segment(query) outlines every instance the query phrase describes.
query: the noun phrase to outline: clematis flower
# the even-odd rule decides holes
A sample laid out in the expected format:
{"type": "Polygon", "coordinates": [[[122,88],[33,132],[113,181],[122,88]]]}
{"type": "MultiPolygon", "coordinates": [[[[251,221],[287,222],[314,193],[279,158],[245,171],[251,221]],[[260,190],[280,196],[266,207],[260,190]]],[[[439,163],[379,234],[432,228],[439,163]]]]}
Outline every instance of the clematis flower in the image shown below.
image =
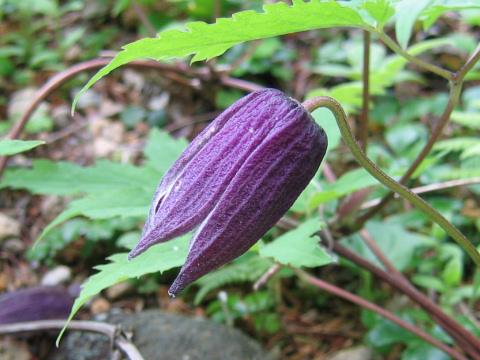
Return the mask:
{"type": "Polygon", "coordinates": [[[171,240],[197,228],[190,242],[187,259],[169,290],[171,296],[177,295],[188,285],[202,276],[243,254],[271,228],[288,210],[315,174],[325,154],[327,146],[326,134],[302,105],[276,89],[264,89],[247,95],[228,108],[195,138],[167,172],[158,187],[139,243],[129,254],[129,260],[142,253],[153,245],[171,240]]]}

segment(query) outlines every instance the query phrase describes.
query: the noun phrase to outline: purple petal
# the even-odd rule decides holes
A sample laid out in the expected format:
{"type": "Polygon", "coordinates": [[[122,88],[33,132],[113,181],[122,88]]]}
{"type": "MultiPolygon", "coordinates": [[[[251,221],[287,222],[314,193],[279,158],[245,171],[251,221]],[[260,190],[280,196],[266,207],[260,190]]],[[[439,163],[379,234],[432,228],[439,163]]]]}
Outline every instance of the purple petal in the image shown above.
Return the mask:
{"type": "MultiPolygon", "coordinates": [[[[276,119],[276,125],[245,161],[232,180],[211,212],[197,230],[192,239],[187,260],[169,291],[172,296],[179,294],[185,287],[200,277],[239,256],[245,252],[273,226],[288,210],[315,174],[326,152],[327,140],[325,133],[314,121],[308,112],[296,102],[285,97],[280,108],[289,108],[287,115],[276,119]]],[[[277,106],[266,121],[276,118],[279,110],[277,106]]]]}
{"type": "Polygon", "coordinates": [[[147,250],[150,246],[167,241],[184,234],[198,226],[213,209],[236,174],[257,147],[273,132],[277,131],[279,125],[298,104],[291,100],[286,101],[287,97],[280,91],[273,89],[266,89],[251,93],[238,101],[226,110],[215,120],[192,142],[168,171],[158,186],[140,242],[129,255],[129,260],[147,250]]]}

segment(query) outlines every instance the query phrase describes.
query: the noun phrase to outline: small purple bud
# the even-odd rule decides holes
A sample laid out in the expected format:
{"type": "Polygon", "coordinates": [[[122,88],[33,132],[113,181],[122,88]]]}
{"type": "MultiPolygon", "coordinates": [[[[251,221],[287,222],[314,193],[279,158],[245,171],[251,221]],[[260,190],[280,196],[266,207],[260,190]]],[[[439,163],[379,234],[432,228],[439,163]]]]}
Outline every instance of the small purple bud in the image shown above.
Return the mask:
{"type": "Polygon", "coordinates": [[[187,259],[168,293],[173,296],[179,294],[186,286],[202,276],[243,254],[271,228],[288,210],[315,174],[325,154],[327,146],[327,135],[302,105],[276,89],[265,89],[251,93],[230,106],[197,137],[192,142],[168,171],[158,186],[140,242],[129,255],[130,259],[146,251],[150,246],[170,240],[197,228],[191,240],[187,259]]]}

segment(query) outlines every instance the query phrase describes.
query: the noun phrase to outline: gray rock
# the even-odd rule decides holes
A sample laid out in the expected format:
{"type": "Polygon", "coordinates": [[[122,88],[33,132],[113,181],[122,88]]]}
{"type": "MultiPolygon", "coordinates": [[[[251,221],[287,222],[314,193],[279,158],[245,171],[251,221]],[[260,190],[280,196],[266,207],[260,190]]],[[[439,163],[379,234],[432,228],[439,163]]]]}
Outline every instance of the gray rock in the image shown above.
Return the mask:
{"type": "Polygon", "coordinates": [[[327,359],[329,360],[373,360],[373,350],[365,346],[361,345],[341,350],[337,352],[332,356],[327,359]]]}
{"type": "MultiPolygon", "coordinates": [[[[139,313],[129,314],[113,311],[109,313],[96,315],[96,320],[120,324],[125,331],[133,330],[133,341],[138,348],[145,360],[225,360],[275,360],[261,346],[238,330],[200,318],[195,318],[174,314],[163,313],[155,310],[150,310],[139,313]]],[[[103,335],[73,331],[61,341],[60,346],[46,359],[51,360],[102,360],[110,358],[110,347],[108,338],[103,335]]]]}
{"type": "Polygon", "coordinates": [[[71,270],[68,266],[60,265],[50,270],[44,274],[41,280],[41,285],[46,286],[56,286],[61,284],[66,283],[70,280],[72,275],[71,270]]]}

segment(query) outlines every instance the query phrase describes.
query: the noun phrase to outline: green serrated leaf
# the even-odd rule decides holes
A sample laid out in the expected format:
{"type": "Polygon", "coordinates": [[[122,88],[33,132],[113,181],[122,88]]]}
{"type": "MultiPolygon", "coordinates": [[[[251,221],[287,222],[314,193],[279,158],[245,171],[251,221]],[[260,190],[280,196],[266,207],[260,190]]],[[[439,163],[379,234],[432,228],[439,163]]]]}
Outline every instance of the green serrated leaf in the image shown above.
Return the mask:
{"type": "Polygon", "coordinates": [[[72,318],[88,299],[105,289],[117,283],[133,278],[138,278],[146,274],[157,272],[162,272],[182,265],[185,261],[188,249],[188,245],[191,234],[188,234],[172,241],[154,246],[144,253],[129,261],[127,259],[128,253],[121,253],[108,257],[109,263],[104,265],[99,265],[94,268],[99,272],[88,278],[87,282],[82,285],[82,289],[72,308],[71,313],[57,339],[57,345],[72,318]]]}
{"type": "Polygon", "coordinates": [[[480,140],[475,137],[455,137],[457,138],[448,139],[437,142],[434,146],[433,149],[438,151],[439,150],[461,151],[466,150],[475,146],[479,144],[480,140]]]}
{"type": "Polygon", "coordinates": [[[200,288],[195,297],[194,303],[198,305],[209,292],[214,289],[229,284],[243,282],[253,282],[259,279],[272,265],[272,261],[269,259],[259,257],[258,254],[253,255],[249,252],[248,252],[231,264],[223,267],[208,274],[196,281],[196,284],[200,286],[200,288]]]}
{"type": "MultiPolygon", "coordinates": [[[[367,230],[377,245],[395,267],[400,271],[404,271],[409,265],[413,256],[416,247],[424,246],[429,239],[414,232],[408,231],[402,226],[392,223],[387,222],[383,223],[372,221],[367,224],[367,230]]],[[[352,250],[356,253],[364,257],[376,265],[383,268],[385,267],[378,259],[372,251],[358,234],[357,234],[341,240],[341,244],[352,250]]]]}
{"type": "Polygon", "coordinates": [[[415,284],[421,287],[423,287],[427,289],[431,289],[441,293],[445,292],[446,288],[444,282],[438,278],[434,276],[423,274],[415,274],[411,277],[411,281],[415,284]]]}
{"type": "Polygon", "coordinates": [[[145,189],[153,192],[161,174],[150,168],[140,168],[130,164],[122,164],[115,162],[103,160],[98,160],[95,166],[89,167],[82,167],[70,162],[53,162],[48,160],[40,159],[33,162],[33,169],[15,169],[6,173],[2,182],[2,187],[9,186],[15,188],[25,188],[35,194],[47,194],[68,195],[78,193],[84,193],[88,194],[122,188],[131,187],[136,187],[145,189]]]}
{"type": "Polygon", "coordinates": [[[472,157],[476,156],[480,156],[480,140],[479,140],[476,145],[473,146],[463,151],[460,157],[463,160],[472,157]]]}
{"type": "Polygon", "coordinates": [[[380,0],[376,1],[369,1],[365,2],[362,6],[377,22],[377,28],[381,30],[389,19],[392,17],[395,12],[395,7],[391,6],[389,1],[384,0],[380,0]]]}
{"type": "Polygon", "coordinates": [[[40,236],[36,241],[37,243],[46,236],[49,232],[62,223],[67,220],[77,216],[84,216],[91,219],[105,219],[117,216],[125,217],[142,216],[146,216],[151,202],[153,191],[145,191],[137,187],[132,187],[96,193],[84,198],[72,201],[66,210],[59,214],[56,219],[45,228],[40,236]]]}
{"type": "Polygon", "coordinates": [[[414,25],[418,17],[428,6],[432,4],[433,0],[402,0],[397,6],[397,20],[395,24],[396,38],[401,47],[405,49],[411,36],[414,25]]]}
{"type": "Polygon", "coordinates": [[[450,287],[454,287],[458,286],[463,276],[463,262],[461,257],[454,257],[448,261],[445,265],[443,270],[442,277],[446,284],[450,287]]]}
{"type": "Polygon", "coordinates": [[[313,218],[300,225],[297,229],[290,231],[279,237],[272,242],[260,248],[259,253],[261,257],[270,257],[279,263],[296,267],[315,267],[324,265],[332,262],[333,260],[326,252],[319,247],[318,242],[318,238],[312,235],[320,229],[321,225],[317,219],[313,218]]]}
{"type": "Polygon", "coordinates": [[[7,139],[0,141],[0,156],[12,155],[24,152],[32,149],[45,143],[45,141],[31,141],[13,140],[7,139]]]}
{"type": "Polygon", "coordinates": [[[310,208],[313,209],[326,202],[343,196],[356,191],[360,189],[379,184],[377,180],[372,176],[363,168],[358,168],[342,175],[339,179],[332,184],[328,186],[323,190],[313,196],[310,204],[310,208]]]}
{"type": "Polygon", "coordinates": [[[480,8],[479,2],[475,0],[443,0],[441,4],[436,4],[426,9],[421,15],[423,22],[423,26],[426,31],[443,13],[449,11],[456,11],[470,9],[476,9],[480,8]]]}
{"type": "Polygon", "coordinates": [[[479,130],[480,128],[480,113],[472,112],[457,111],[453,111],[450,118],[453,122],[460,124],[471,129],[479,130]]]}
{"type": "Polygon", "coordinates": [[[313,0],[307,3],[299,0],[295,0],[293,6],[288,6],[282,2],[263,6],[264,13],[258,13],[254,11],[247,11],[236,13],[230,18],[220,18],[213,24],[207,24],[203,22],[194,22],[186,24],[186,31],[169,30],[159,34],[157,38],[146,38],[124,46],[122,51],[106,66],[99,71],[76,96],[72,106],[73,110],[78,99],[90,86],[113,70],[131,61],[143,58],[159,60],[182,57],[195,54],[191,62],[211,59],[222,54],[234,45],[243,42],[310,30],[340,26],[364,28],[370,26],[362,19],[357,10],[341,5],[335,1],[323,2],[313,0]]]}

